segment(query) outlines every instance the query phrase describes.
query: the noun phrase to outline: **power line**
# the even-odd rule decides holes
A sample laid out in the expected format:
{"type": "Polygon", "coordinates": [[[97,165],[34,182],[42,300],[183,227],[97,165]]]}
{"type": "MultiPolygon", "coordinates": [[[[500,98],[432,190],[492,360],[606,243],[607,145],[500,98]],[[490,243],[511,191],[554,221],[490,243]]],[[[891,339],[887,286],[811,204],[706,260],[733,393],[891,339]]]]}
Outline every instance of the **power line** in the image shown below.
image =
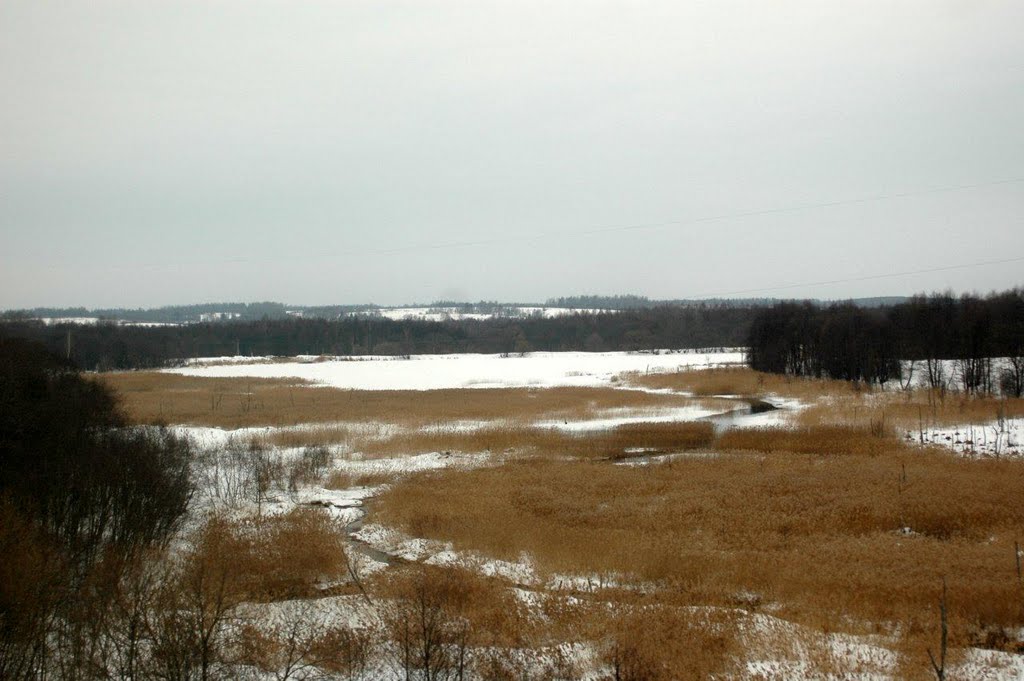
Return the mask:
{"type": "Polygon", "coordinates": [[[1012,258],[984,261],[964,264],[943,266],[931,268],[892,273],[888,273],[819,281],[780,285],[776,286],[697,295],[689,297],[693,299],[723,297],[807,287],[892,278],[937,272],[1024,261],[1024,256],[1012,258]]]}
{"type": "MultiPolygon", "coordinates": [[[[243,256],[186,263],[192,265],[230,263],[243,264],[253,262],[278,262],[284,260],[314,260],[333,259],[344,256],[368,256],[482,246],[501,245],[590,236],[610,233],[662,229],[669,227],[689,226],[755,217],[847,206],[949,193],[1024,182],[1024,176],[977,183],[944,186],[928,189],[878,194],[844,199],[788,205],[657,222],[596,226],[565,232],[550,232],[527,235],[514,235],[491,238],[417,244],[378,249],[356,249],[335,253],[276,255],[272,258],[256,258],[243,256]]],[[[110,269],[147,268],[161,268],[169,266],[166,262],[143,262],[115,266],[110,269]]]]}
{"type": "Polygon", "coordinates": [[[658,222],[593,227],[567,232],[512,236],[483,239],[431,243],[363,251],[363,254],[383,255],[426,250],[439,250],[453,248],[528,242],[570,237],[589,236],[608,233],[659,229],[676,226],[685,226],[738,219],[854,205],[906,198],[911,198],[1011,184],[1024,182],[1024,178],[1012,178],[986,182],[946,186],[929,189],[866,196],[828,201],[789,205],[658,222]]]}

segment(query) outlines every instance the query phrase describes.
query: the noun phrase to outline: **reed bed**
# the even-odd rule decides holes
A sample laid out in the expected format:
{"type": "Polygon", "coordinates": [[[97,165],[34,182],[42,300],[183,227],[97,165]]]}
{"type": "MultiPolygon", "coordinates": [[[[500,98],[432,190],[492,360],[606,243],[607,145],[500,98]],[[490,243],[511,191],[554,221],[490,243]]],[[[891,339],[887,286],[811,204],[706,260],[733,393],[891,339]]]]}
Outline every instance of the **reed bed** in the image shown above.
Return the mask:
{"type": "Polygon", "coordinates": [[[515,420],[522,422],[545,418],[579,420],[617,409],[654,409],[690,406],[695,402],[683,396],[613,388],[561,387],[542,389],[529,388],[368,391],[345,390],[282,379],[219,378],[184,376],[160,372],[97,373],[94,378],[114,388],[122,397],[124,410],[137,422],[184,424],[232,429],[256,426],[290,426],[313,423],[387,423],[407,425],[424,425],[463,421],[515,420]]]}
{"type": "Polygon", "coordinates": [[[723,367],[703,369],[694,368],[672,373],[636,374],[627,374],[622,377],[625,384],[650,389],[673,390],[692,394],[697,396],[732,395],[752,397],[760,397],[771,394],[806,400],[816,399],[826,396],[843,396],[851,393],[858,394],[865,389],[846,382],[815,379],[757,372],[745,367],[723,367]]]}
{"type": "Polygon", "coordinates": [[[210,519],[198,535],[195,550],[191,558],[195,565],[217,564],[224,575],[225,586],[242,600],[265,601],[306,598],[319,594],[318,585],[324,582],[338,582],[348,577],[348,562],[343,527],[316,509],[296,509],[286,514],[239,519],[217,516],[210,519]]]}
{"type": "Polygon", "coordinates": [[[527,426],[509,426],[489,427],[466,431],[410,431],[389,438],[363,443],[363,451],[372,456],[377,456],[445,451],[470,453],[486,451],[556,457],[572,457],[584,459],[623,459],[639,453],[676,452],[708,447],[714,439],[714,428],[710,422],[677,422],[673,423],[645,423],[625,424],[609,429],[590,431],[575,431],[527,426]]]}
{"type": "Polygon", "coordinates": [[[1002,418],[1024,418],[1024,399],[964,394],[951,391],[923,388],[903,390],[895,381],[887,384],[884,389],[863,384],[763,373],[740,367],[675,372],[665,374],[627,375],[626,384],[651,389],[670,389],[698,396],[731,395],[760,398],[775,396],[800,400],[808,406],[795,417],[799,424],[809,426],[839,424],[860,427],[875,424],[908,429],[943,427],[992,422],[1002,418]]]}
{"type": "Polygon", "coordinates": [[[900,449],[904,445],[890,441],[886,430],[872,430],[858,427],[825,425],[815,427],[734,429],[722,433],[715,442],[715,449],[727,451],[751,451],[767,453],[783,452],[819,455],[883,455],[900,449]]]}
{"type": "MultiPolygon", "coordinates": [[[[498,468],[420,474],[399,482],[381,497],[375,511],[382,522],[398,526],[413,535],[453,542],[456,546],[512,559],[526,552],[545,570],[576,573],[616,573],[636,582],[659,585],[658,602],[663,605],[735,605],[740,593],[744,607],[771,607],[774,614],[824,630],[883,634],[911,639],[910,649],[937,634],[937,601],[943,577],[948,581],[952,635],[956,645],[998,645],[1000,635],[1024,624],[1024,593],[1016,567],[1015,542],[1024,535],[1024,466],[1014,461],[965,461],[941,452],[909,449],[896,440],[865,433],[859,438],[886,444],[864,451],[858,445],[840,453],[814,450],[834,440],[835,434],[806,430],[749,451],[633,469],[595,462],[542,460],[516,461],[498,468]]],[[[775,438],[775,434],[754,430],[752,437],[775,438]]]]}
{"type": "Polygon", "coordinates": [[[993,423],[1003,419],[1024,417],[1024,399],[986,396],[972,396],[926,389],[908,391],[886,391],[858,397],[850,396],[840,399],[825,399],[814,403],[797,415],[798,424],[815,425],[828,423],[860,426],[878,424],[915,431],[935,427],[946,427],[993,423]]]}
{"type": "MultiPolygon", "coordinates": [[[[601,660],[629,678],[704,678],[735,673],[737,659],[794,652],[770,649],[780,637],[767,632],[754,649],[740,617],[764,611],[820,635],[838,631],[877,636],[899,652],[898,678],[923,678],[929,669],[925,649],[939,644],[938,604],[944,578],[947,585],[951,645],[1014,650],[1024,619],[1024,586],[1015,553],[1024,536],[1024,461],[968,460],[901,441],[896,429],[981,422],[1024,416],[1024,400],[977,398],[923,390],[871,389],[846,383],[774,376],[733,368],[626,377],[627,385],[687,392],[693,396],[607,388],[580,388],[354,392],[272,379],[210,379],[149,372],[99,375],[123,393],[125,409],[136,419],[225,427],[292,426],[258,436],[277,446],[344,443],[372,457],[448,451],[509,453],[490,467],[402,474],[336,472],[325,486],[342,489],[390,483],[373,504],[373,521],[494,557],[516,560],[526,553],[544,573],[613,575],[621,586],[593,594],[539,590],[532,610],[501,581],[460,568],[401,565],[366,580],[370,595],[397,606],[383,624],[391,641],[402,631],[402,609],[430,595],[449,616],[453,633],[469,622],[474,645],[488,651],[489,678],[505,678],[516,671],[522,649],[540,650],[578,639],[597,643],[601,660]],[[723,395],[781,396],[805,402],[792,427],[716,431],[710,422],[638,423],[584,432],[536,425],[540,420],[596,418],[614,410],[649,410],[699,405],[734,406],[711,397],[723,395]],[[635,455],[694,451],[714,454],[634,467],[613,465],[635,455]]],[[[209,526],[209,555],[229,562],[246,599],[268,600],[311,596],[322,578],[342,581],[346,573],[344,536],[320,516],[298,511],[292,515],[209,526]]],[[[850,668],[818,641],[816,673],[850,668]]],[[[554,670],[551,678],[572,678],[571,670],[554,670]]],[[[811,643],[781,637],[804,651],[811,643]]]]}

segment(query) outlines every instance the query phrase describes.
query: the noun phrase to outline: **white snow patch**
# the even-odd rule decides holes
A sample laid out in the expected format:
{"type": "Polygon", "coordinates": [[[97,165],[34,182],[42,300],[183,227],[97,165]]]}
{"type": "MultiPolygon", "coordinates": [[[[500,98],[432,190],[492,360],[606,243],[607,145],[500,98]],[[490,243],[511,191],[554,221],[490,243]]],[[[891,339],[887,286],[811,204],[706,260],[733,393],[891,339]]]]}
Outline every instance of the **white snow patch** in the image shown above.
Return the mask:
{"type": "Polygon", "coordinates": [[[370,459],[363,459],[359,453],[352,454],[349,458],[335,461],[332,469],[357,474],[374,474],[397,475],[449,468],[461,468],[466,469],[489,465],[495,461],[495,457],[488,453],[469,454],[434,452],[410,456],[370,459]]]}
{"type": "Polygon", "coordinates": [[[176,374],[207,377],[223,377],[294,378],[333,387],[358,390],[425,390],[455,388],[543,387],[570,386],[598,387],[612,385],[618,375],[629,372],[672,372],[687,368],[718,366],[743,362],[743,351],[737,350],[725,352],[670,351],[593,353],[579,352],[542,352],[511,356],[471,354],[415,355],[408,359],[389,357],[368,357],[336,358],[319,362],[225,363],[194,365],[164,370],[176,374]]]}
{"type": "Polygon", "coordinates": [[[492,312],[473,312],[474,306],[463,307],[459,306],[427,306],[423,307],[381,308],[353,313],[353,316],[378,316],[393,320],[443,321],[452,320],[485,320],[497,318],[529,318],[534,317],[553,318],[577,314],[594,314],[612,311],[599,309],[515,306],[500,306],[492,312]]]}
{"type": "Polygon", "coordinates": [[[304,622],[306,627],[332,627],[341,625],[349,628],[362,629],[380,626],[380,617],[376,609],[361,596],[351,595],[344,595],[304,600],[294,600],[267,602],[251,602],[242,604],[238,610],[239,619],[256,625],[265,631],[271,631],[276,628],[285,627],[297,620],[304,622]]]}
{"type": "Polygon", "coordinates": [[[1024,456],[1024,418],[1007,418],[1002,423],[995,421],[985,424],[971,424],[949,427],[938,427],[928,426],[916,429],[904,429],[904,437],[908,442],[917,444],[939,446],[967,456],[988,457],[1017,457],[1024,456]]]}

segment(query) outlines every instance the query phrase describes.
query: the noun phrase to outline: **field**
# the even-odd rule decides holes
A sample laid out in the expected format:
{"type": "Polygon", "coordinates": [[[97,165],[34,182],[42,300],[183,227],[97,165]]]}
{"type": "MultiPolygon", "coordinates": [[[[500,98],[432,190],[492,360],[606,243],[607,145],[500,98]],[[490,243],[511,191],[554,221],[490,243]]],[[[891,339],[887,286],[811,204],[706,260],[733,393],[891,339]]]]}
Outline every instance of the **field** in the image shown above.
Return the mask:
{"type": "Polygon", "coordinates": [[[411,361],[222,363],[179,371],[96,374],[121,394],[126,411],[142,423],[166,422],[198,444],[200,486],[182,542],[200,564],[232,565],[233,613],[247,625],[226,627],[224,660],[278,674],[296,659],[331,678],[454,678],[645,679],[936,678],[929,656],[947,647],[946,678],[1020,678],[1024,673],[1024,591],[1018,542],[1024,538],[1024,463],[1019,459],[1024,401],[788,378],[756,373],[735,364],[735,354],[641,355],[610,354],[558,364],[554,356],[472,359],[464,370],[453,356],[428,364],[411,361]]]}

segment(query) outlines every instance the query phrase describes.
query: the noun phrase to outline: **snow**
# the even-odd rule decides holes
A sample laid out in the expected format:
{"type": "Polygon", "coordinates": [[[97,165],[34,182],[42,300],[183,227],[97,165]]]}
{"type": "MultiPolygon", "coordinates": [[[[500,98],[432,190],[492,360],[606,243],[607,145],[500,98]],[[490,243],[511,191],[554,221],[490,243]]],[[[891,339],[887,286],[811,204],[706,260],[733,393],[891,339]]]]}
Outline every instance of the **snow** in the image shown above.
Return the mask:
{"type": "MultiPolygon", "coordinates": [[[[188,358],[181,360],[184,366],[201,366],[225,364],[252,364],[273,362],[276,359],[272,356],[235,355],[235,356],[204,357],[192,358],[188,358]]],[[[304,361],[305,356],[296,356],[295,361],[304,361]]]]}
{"type": "Polygon", "coordinates": [[[413,473],[450,468],[468,469],[493,464],[497,458],[489,453],[466,454],[434,452],[423,454],[388,458],[362,459],[359,453],[354,454],[348,459],[334,462],[332,469],[351,473],[355,475],[370,474],[403,475],[413,473]]]}
{"type": "Polygon", "coordinates": [[[1024,655],[1006,653],[997,651],[973,649],[967,649],[965,657],[959,665],[954,665],[952,678],[976,679],[980,681],[1000,681],[1004,679],[1024,679],[1024,655]]]}
{"type": "Polygon", "coordinates": [[[286,627],[297,619],[308,623],[309,628],[320,629],[328,627],[344,626],[357,629],[379,626],[380,618],[375,608],[361,596],[353,595],[344,595],[305,600],[293,600],[262,602],[248,602],[241,605],[237,614],[239,619],[259,627],[268,632],[272,632],[275,628],[286,627]]]}
{"type": "Polygon", "coordinates": [[[134,321],[115,319],[102,319],[98,317],[41,317],[36,319],[47,325],[72,325],[91,326],[96,325],[102,322],[123,326],[146,327],[156,327],[179,326],[179,324],[172,322],[156,322],[134,321]]]}
{"type": "Polygon", "coordinates": [[[544,307],[518,306],[500,307],[494,312],[466,312],[465,308],[457,306],[429,307],[380,308],[372,311],[353,313],[360,316],[373,315],[395,320],[442,321],[451,320],[485,320],[497,318],[527,318],[534,317],[553,318],[577,314],[595,314],[612,311],[599,309],[544,307]]]}
{"type": "Polygon", "coordinates": [[[69,324],[76,325],[96,325],[100,321],[98,317],[42,317],[37,319],[45,324],[50,325],[69,324]]]}
{"type": "Polygon", "coordinates": [[[176,374],[207,377],[293,378],[333,387],[357,390],[430,390],[456,388],[486,388],[571,386],[594,387],[613,385],[620,374],[631,372],[672,372],[688,368],[718,366],[743,362],[743,353],[740,349],[725,352],[673,351],[589,353],[583,352],[541,352],[510,356],[473,354],[415,355],[408,359],[378,356],[360,357],[340,357],[318,362],[289,361],[285,362],[219,362],[214,365],[194,365],[164,370],[176,374]]]}
{"type": "Polygon", "coordinates": [[[1024,455],[1024,418],[1008,418],[1002,423],[995,421],[983,424],[971,424],[948,427],[927,427],[922,430],[904,429],[904,437],[908,442],[943,447],[964,455],[990,457],[1011,456],[1018,457],[1024,455]]]}

